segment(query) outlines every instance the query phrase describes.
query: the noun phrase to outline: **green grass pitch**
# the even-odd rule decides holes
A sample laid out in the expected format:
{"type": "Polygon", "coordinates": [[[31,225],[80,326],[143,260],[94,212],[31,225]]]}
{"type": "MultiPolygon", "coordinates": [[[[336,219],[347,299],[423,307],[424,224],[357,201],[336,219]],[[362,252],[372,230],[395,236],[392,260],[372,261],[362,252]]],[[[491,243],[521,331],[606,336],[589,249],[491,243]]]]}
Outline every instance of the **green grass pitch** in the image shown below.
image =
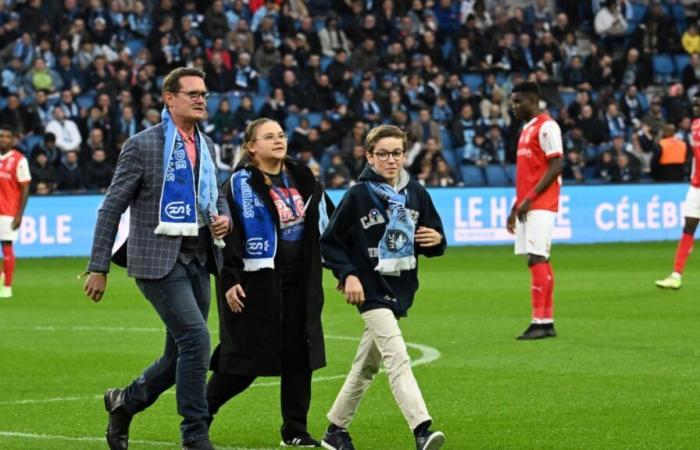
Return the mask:
{"type": "MultiPolygon", "coordinates": [[[[443,258],[421,260],[421,288],[408,318],[400,322],[413,359],[425,362],[414,368],[436,426],[447,434],[446,449],[700,449],[700,260],[691,256],[681,291],[660,291],[652,282],[670,272],[676,243],[659,243],[572,246],[555,245],[552,259],[556,277],[555,298],[558,338],[528,343],[513,340],[529,324],[529,273],[522,258],[513,256],[511,247],[450,248],[443,258]]],[[[0,300],[0,449],[103,449],[106,418],[101,396],[107,387],[124,386],[160,353],[164,339],[162,327],[153,310],[121,269],[109,276],[107,296],[97,305],[82,295],[82,282],[75,276],[84,269],[85,259],[18,260],[13,300],[0,300]]],[[[309,431],[319,438],[327,425],[325,416],[349,367],[362,326],[358,313],[334,292],[332,276],[325,274],[326,303],[323,320],[327,339],[328,367],[315,373],[309,431]]],[[[225,406],[212,426],[211,439],[222,448],[275,448],[279,442],[279,389],[276,378],[265,378],[225,406]]],[[[350,429],[357,449],[414,449],[412,436],[391,396],[385,374],[380,375],[370,389],[350,429]]],[[[179,421],[172,392],[167,393],[152,407],[135,418],[131,429],[132,449],[179,448],[179,421]]],[[[209,322],[216,342],[217,315],[214,307],[209,322]]]]}

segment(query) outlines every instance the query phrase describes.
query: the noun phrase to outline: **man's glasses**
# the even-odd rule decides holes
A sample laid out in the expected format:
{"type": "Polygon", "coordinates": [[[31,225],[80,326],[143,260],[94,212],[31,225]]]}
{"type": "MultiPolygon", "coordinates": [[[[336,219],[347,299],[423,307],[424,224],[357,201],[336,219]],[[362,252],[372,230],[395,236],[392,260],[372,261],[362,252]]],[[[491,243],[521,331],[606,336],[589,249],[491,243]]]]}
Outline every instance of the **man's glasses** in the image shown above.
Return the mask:
{"type": "Polygon", "coordinates": [[[206,91],[175,91],[178,93],[182,93],[186,95],[189,99],[189,100],[194,102],[195,101],[200,97],[202,97],[205,101],[208,100],[211,95],[211,93],[206,91]]]}
{"type": "Polygon", "coordinates": [[[373,155],[376,158],[380,161],[384,162],[388,161],[389,157],[393,157],[394,160],[398,160],[402,158],[404,156],[405,152],[401,151],[394,151],[392,152],[374,152],[373,155]]]}
{"type": "Polygon", "coordinates": [[[287,135],[286,133],[282,133],[274,134],[270,133],[265,135],[260,138],[256,138],[255,140],[260,140],[268,142],[272,142],[276,140],[285,140],[287,139],[287,135]]]}

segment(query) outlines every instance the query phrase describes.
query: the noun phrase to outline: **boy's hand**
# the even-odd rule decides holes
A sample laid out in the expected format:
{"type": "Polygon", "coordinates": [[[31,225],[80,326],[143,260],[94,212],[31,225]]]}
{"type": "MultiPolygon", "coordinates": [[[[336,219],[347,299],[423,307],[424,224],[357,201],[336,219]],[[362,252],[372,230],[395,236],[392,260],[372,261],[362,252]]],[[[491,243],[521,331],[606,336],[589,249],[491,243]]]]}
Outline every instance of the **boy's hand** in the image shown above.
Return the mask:
{"type": "Polygon", "coordinates": [[[358,277],[354,275],[348,275],[345,280],[344,287],[344,292],[347,303],[357,305],[362,305],[365,301],[365,297],[363,287],[358,277]]]}
{"type": "Polygon", "coordinates": [[[415,241],[422,247],[430,247],[439,245],[442,241],[442,235],[437,231],[433,229],[421,226],[417,230],[415,234],[415,241]]]}

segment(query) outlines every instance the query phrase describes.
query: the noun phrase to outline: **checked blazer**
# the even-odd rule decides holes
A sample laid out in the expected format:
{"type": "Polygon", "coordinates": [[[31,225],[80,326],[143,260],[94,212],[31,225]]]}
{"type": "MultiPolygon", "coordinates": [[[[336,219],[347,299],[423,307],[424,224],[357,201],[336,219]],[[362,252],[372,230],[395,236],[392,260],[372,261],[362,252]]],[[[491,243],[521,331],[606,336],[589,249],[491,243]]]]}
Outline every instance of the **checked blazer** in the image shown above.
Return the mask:
{"type": "MultiPolygon", "coordinates": [[[[100,207],[98,213],[88,270],[98,272],[108,272],[115,238],[122,213],[130,206],[130,217],[129,234],[127,242],[127,268],[129,277],[145,279],[160,279],[167,275],[172,269],[180,252],[182,237],[155,234],[154,231],[159,222],[159,211],[163,177],[163,152],[165,127],[160,123],[137,134],[126,141],[119,156],[114,176],[100,207]]],[[[230,212],[225,198],[220,190],[216,206],[220,215],[230,216],[230,212]]],[[[218,273],[224,264],[221,250],[210,244],[218,273]]],[[[205,135],[205,139],[213,160],[215,160],[213,141],[205,135]]],[[[203,233],[210,233],[208,226],[200,229],[200,240],[203,233]]]]}

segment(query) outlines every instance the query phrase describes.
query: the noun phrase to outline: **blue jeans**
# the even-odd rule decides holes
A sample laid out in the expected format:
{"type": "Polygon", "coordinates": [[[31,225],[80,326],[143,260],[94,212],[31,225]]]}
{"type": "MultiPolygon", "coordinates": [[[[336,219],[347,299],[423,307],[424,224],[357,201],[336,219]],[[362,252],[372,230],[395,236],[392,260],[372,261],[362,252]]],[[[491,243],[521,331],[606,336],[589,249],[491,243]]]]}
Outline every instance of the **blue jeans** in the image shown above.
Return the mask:
{"type": "Polygon", "coordinates": [[[162,279],[154,280],[136,279],[136,284],[144,295],[151,303],[165,325],[167,330],[164,354],[150,366],[126,388],[125,399],[125,408],[133,414],[140,412],[155,402],[160,394],[175,384],[178,413],[182,416],[181,429],[183,444],[208,438],[208,411],[205,386],[210,354],[210,339],[206,321],[210,303],[210,283],[208,270],[196,261],[184,264],[178,260],[171,272],[162,279]]]}

